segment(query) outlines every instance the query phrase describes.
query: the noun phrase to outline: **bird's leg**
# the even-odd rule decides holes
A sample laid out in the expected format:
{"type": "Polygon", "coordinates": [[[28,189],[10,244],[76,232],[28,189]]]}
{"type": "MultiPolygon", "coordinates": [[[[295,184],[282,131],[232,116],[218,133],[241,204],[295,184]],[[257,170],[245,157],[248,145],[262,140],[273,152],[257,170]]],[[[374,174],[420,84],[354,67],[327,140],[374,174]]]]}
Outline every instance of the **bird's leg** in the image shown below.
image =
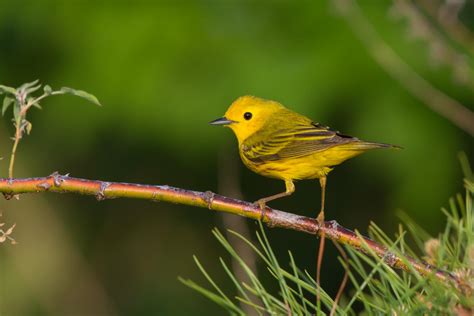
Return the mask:
{"type": "MultiPolygon", "coordinates": [[[[320,242],[317,261],[316,279],[317,285],[317,305],[319,310],[320,302],[320,276],[323,254],[324,254],[325,240],[325,234],[323,230],[320,236],[320,242]]],[[[326,177],[319,178],[321,189],[321,207],[319,215],[317,217],[318,225],[321,227],[324,223],[324,215],[325,197],[326,181],[326,177]]]]}
{"type": "Polygon", "coordinates": [[[276,194],[268,197],[262,198],[255,202],[260,208],[261,210],[261,215],[260,220],[264,219],[266,204],[268,202],[273,200],[291,195],[295,190],[295,188],[294,183],[290,180],[285,180],[286,191],[281,193],[276,194]]]}
{"type": "Polygon", "coordinates": [[[319,179],[321,188],[321,207],[319,215],[317,216],[317,220],[320,225],[322,225],[324,222],[324,217],[325,199],[325,195],[327,178],[325,177],[323,177],[319,179]]]}

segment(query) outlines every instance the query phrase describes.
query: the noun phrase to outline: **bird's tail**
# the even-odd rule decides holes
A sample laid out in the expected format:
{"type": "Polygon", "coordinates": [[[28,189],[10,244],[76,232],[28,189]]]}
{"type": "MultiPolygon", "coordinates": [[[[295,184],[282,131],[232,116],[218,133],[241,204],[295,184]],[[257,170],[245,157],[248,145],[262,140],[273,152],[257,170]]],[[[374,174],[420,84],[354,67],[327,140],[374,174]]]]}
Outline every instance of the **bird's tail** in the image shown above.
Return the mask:
{"type": "Polygon", "coordinates": [[[350,147],[355,150],[365,150],[383,148],[403,149],[401,146],[389,144],[372,142],[360,141],[349,144],[351,145],[350,146],[350,147]]]}
{"type": "Polygon", "coordinates": [[[401,147],[394,145],[382,143],[369,142],[363,141],[357,139],[347,143],[332,148],[332,152],[335,154],[336,158],[332,161],[331,165],[335,165],[339,164],[348,159],[354,157],[372,149],[387,148],[401,149],[401,147]]]}

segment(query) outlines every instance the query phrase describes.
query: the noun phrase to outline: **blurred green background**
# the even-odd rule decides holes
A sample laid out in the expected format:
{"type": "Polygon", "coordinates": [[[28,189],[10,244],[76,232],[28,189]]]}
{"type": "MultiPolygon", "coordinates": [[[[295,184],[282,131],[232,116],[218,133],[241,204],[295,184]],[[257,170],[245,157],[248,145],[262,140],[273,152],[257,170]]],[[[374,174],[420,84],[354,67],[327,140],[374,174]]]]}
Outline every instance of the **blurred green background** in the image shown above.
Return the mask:
{"type": "MultiPolygon", "coordinates": [[[[329,1],[105,1],[3,0],[0,5],[0,84],[15,86],[37,79],[54,87],[68,86],[95,94],[104,106],[100,108],[72,96],[51,97],[43,103],[43,109],[29,112],[34,131],[20,142],[15,177],[45,176],[55,171],[77,177],[105,180],[169,185],[196,190],[227,191],[251,201],[283,190],[283,183],[250,173],[239,161],[235,140],[230,130],[209,126],[207,122],[222,115],[233,100],[245,93],[275,100],[324,124],[363,139],[402,145],[403,151],[375,151],[342,164],[329,177],[325,215],[347,227],[365,232],[371,220],[391,234],[399,228],[395,210],[402,209],[434,235],[444,226],[440,207],[447,204],[448,198],[463,189],[457,153],[464,150],[471,159],[474,152],[473,139],[411,95],[376,63],[333,3],[329,1]]],[[[191,259],[195,253],[224,288],[232,288],[217,260],[219,256],[227,256],[209,231],[215,226],[226,230],[221,214],[197,208],[135,200],[97,201],[93,198],[73,195],[44,194],[21,196],[21,200],[1,201],[0,208],[7,223],[18,223],[14,234],[19,245],[0,244],[0,315],[157,315],[222,314],[222,309],[181,284],[176,277],[183,276],[208,286],[191,259]]],[[[413,36],[414,31],[405,18],[397,18],[391,1],[365,1],[360,3],[364,14],[384,40],[429,82],[471,108],[474,103],[473,84],[455,82],[450,65],[435,63],[431,57],[430,44],[413,36]]],[[[267,232],[283,263],[288,263],[287,250],[291,250],[301,268],[314,272],[317,242],[311,235],[274,229],[267,232]]],[[[299,182],[294,196],[271,203],[276,208],[313,216],[320,205],[318,181],[299,182]]],[[[323,285],[333,295],[342,276],[334,250],[329,246],[323,266],[323,285]]],[[[6,177],[13,130],[9,112],[0,125],[0,148],[2,176],[6,177]]],[[[474,19],[472,5],[466,4],[461,16],[468,26],[474,19]]],[[[251,220],[242,220],[252,233],[258,226],[251,220]]],[[[466,53],[470,72],[472,76],[473,54],[466,53]]]]}

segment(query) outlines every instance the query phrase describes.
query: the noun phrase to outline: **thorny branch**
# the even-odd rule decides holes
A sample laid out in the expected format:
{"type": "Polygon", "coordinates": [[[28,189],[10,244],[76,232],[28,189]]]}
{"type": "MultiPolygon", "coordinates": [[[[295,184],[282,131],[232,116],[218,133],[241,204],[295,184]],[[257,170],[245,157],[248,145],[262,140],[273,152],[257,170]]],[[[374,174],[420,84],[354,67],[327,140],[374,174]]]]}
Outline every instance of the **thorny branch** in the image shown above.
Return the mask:
{"type": "Polygon", "coordinates": [[[132,198],[166,202],[200,207],[241,216],[257,220],[262,220],[267,226],[285,228],[320,236],[324,233],[327,238],[344,245],[352,247],[364,253],[372,253],[383,259],[389,266],[409,272],[415,270],[423,276],[433,275],[445,282],[453,282],[459,287],[465,287],[462,281],[454,275],[423,262],[418,261],[408,256],[399,256],[385,247],[370,239],[345,228],[333,220],[324,222],[324,225],[319,225],[315,219],[286,212],[267,207],[263,213],[259,207],[251,203],[216,194],[210,191],[202,192],[182,189],[165,185],[149,185],[113,182],[75,178],[55,172],[47,177],[12,179],[0,178],[0,192],[4,194],[5,198],[9,199],[18,194],[27,193],[51,192],[60,193],[76,193],[86,195],[94,195],[98,201],[107,199],[122,198],[132,198]]]}

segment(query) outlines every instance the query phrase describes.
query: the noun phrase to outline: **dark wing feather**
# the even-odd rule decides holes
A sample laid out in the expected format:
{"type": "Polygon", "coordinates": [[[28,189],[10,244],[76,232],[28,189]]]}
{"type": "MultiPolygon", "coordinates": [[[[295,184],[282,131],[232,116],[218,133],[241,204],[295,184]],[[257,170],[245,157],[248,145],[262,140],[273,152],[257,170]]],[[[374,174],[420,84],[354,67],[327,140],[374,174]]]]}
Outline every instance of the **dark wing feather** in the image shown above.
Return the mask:
{"type": "Polygon", "coordinates": [[[249,160],[256,163],[275,160],[301,157],[325,150],[336,145],[357,141],[357,138],[350,137],[331,130],[327,127],[312,122],[308,121],[299,122],[290,128],[275,129],[273,128],[261,130],[274,130],[270,133],[263,134],[261,133],[254,135],[244,142],[242,149],[244,156],[249,160]]]}

